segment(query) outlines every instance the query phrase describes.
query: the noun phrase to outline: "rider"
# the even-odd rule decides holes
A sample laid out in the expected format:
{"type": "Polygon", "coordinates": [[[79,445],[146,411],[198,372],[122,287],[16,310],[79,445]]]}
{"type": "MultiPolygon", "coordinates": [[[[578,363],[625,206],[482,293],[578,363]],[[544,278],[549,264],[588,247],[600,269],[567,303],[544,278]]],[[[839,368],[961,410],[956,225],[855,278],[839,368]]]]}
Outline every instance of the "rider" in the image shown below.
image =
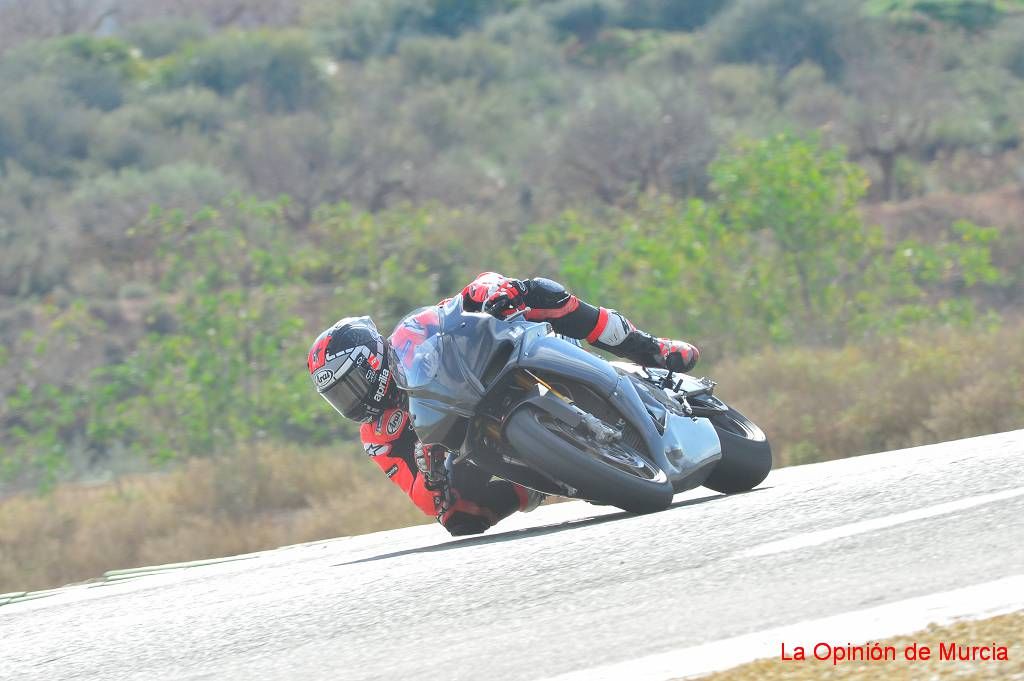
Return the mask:
{"type": "MultiPolygon", "coordinates": [[[[391,480],[401,488],[424,513],[434,516],[452,535],[477,534],[516,511],[532,511],[545,497],[540,493],[497,478],[468,463],[446,468],[441,446],[420,443],[410,423],[406,396],[394,383],[387,350],[389,340],[381,336],[369,316],[343,318],[320,334],[308,354],[308,368],[317,390],[342,416],[362,423],[360,434],[365,449],[391,480]]],[[[587,342],[644,366],[664,368],[676,372],[690,371],[699,358],[699,350],[690,343],[655,337],[636,328],[625,316],[615,310],[592,306],[568,292],[563,286],[546,278],[512,279],[493,272],[484,272],[462,290],[463,306],[466,311],[485,311],[501,318],[525,309],[526,320],[549,322],[557,333],[587,342]]]]}

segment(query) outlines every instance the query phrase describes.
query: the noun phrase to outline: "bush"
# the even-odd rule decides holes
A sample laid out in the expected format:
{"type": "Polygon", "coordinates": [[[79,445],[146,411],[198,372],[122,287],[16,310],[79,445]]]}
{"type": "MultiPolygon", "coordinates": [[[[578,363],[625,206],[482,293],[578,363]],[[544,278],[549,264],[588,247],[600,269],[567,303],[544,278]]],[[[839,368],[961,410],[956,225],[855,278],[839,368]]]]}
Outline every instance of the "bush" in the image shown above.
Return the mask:
{"type": "Polygon", "coordinates": [[[59,187],[50,181],[35,177],[11,161],[5,173],[0,173],[0,295],[30,297],[48,293],[67,280],[71,266],[70,257],[78,242],[78,235],[57,230],[44,206],[54,200],[59,187]]]}
{"type": "Polygon", "coordinates": [[[576,201],[598,200],[613,205],[631,205],[642,195],[660,193],[687,195],[699,193],[706,185],[705,167],[715,153],[715,140],[710,128],[708,113],[698,98],[689,93],[682,83],[667,83],[659,87],[642,88],[630,87],[627,81],[593,89],[582,98],[560,141],[551,170],[558,179],[553,183],[567,196],[576,201]]]}
{"type": "Polygon", "coordinates": [[[577,39],[584,42],[591,40],[603,29],[615,24],[622,10],[622,4],[617,0],[558,0],[544,6],[544,10],[552,27],[562,36],[573,36],[577,39]]]}
{"type": "Polygon", "coordinates": [[[865,5],[869,14],[885,17],[903,27],[925,32],[936,22],[970,32],[978,32],[992,28],[1001,22],[1007,14],[1010,4],[1001,0],[873,0],[865,5]]]}
{"type": "Polygon", "coordinates": [[[360,61],[373,57],[393,54],[404,39],[416,36],[439,36],[454,38],[469,30],[478,28],[487,17],[503,13],[521,4],[516,0],[426,0],[356,0],[339,9],[330,4],[313,14],[313,24],[321,34],[321,39],[335,57],[340,59],[360,61]]]}
{"type": "Polygon", "coordinates": [[[168,56],[182,49],[189,44],[201,42],[209,37],[210,29],[198,22],[191,20],[170,18],[129,25],[124,31],[124,37],[127,42],[137,47],[146,58],[154,59],[168,56]]]}
{"type": "Polygon", "coordinates": [[[188,162],[166,165],[145,173],[129,169],[116,174],[103,175],[79,185],[70,198],[70,211],[78,231],[88,239],[91,246],[90,251],[101,259],[108,267],[135,262],[151,257],[152,242],[145,240],[136,227],[146,219],[153,207],[165,203],[190,214],[211,203],[216,203],[239,188],[239,184],[216,169],[188,162]]]}
{"type": "Polygon", "coordinates": [[[208,90],[197,88],[185,88],[172,92],[154,94],[144,99],[138,106],[153,118],[154,127],[168,129],[176,132],[193,131],[205,136],[211,136],[221,131],[232,117],[237,115],[234,107],[208,90]]]}
{"type": "Polygon", "coordinates": [[[1019,79],[1024,79],[1024,39],[1019,39],[1007,49],[1004,59],[1005,66],[1019,79]]]}
{"type": "Polygon", "coordinates": [[[720,61],[756,63],[772,66],[783,73],[805,61],[811,61],[821,66],[832,80],[837,78],[842,70],[843,60],[838,50],[840,36],[849,32],[856,21],[856,4],[831,0],[738,0],[731,8],[718,16],[712,26],[715,53],[720,61]]]}
{"type": "Polygon", "coordinates": [[[316,206],[338,200],[341,192],[350,189],[338,181],[339,163],[335,132],[330,122],[319,116],[305,111],[292,115],[268,116],[257,118],[244,126],[234,126],[224,136],[224,146],[229,152],[234,165],[244,174],[252,190],[263,196],[287,196],[290,200],[286,210],[292,224],[308,225],[316,206]]]}
{"type": "Polygon", "coordinates": [[[0,59],[0,79],[8,85],[27,82],[43,78],[50,80],[84,106],[109,111],[121,105],[130,86],[144,74],[144,66],[136,57],[129,43],[113,38],[96,38],[79,35],[25,45],[0,59]]]}
{"type": "Polygon", "coordinates": [[[69,179],[76,174],[77,162],[87,157],[90,132],[97,119],[96,113],[86,110],[51,78],[42,76],[37,79],[17,83],[6,90],[0,102],[0,169],[10,160],[35,175],[69,179]]]}
{"type": "Polygon", "coordinates": [[[55,59],[48,64],[48,68],[59,77],[65,88],[81,100],[85,105],[107,111],[117,108],[123,103],[126,89],[133,79],[141,74],[141,67],[132,52],[131,46],[127,43],[116,39],[101,39],[82,36],[75,36],[57,42],[55,46],[55,59]]]}
{"type": "Polygon", "coordinates": [[[322,207],[311,229],[315,247],[301,255],[300,273],[309,278],[337,282],[333,299],[340,301],[359,301],[359,315],[372,310],[380,328],[387,329],[411,309],[450,296],[495,258],[490,252],[497,240],[496,227],[479,224],[469,216],[435,207],[418,209],[396,208],[375,215],[358,211],[345,204],[322,207]],[[474,232],[469,236],[468,225],[474,225],[474,232]]]}
{"type": "Polygon", "coordinates": [[[669,31],[693,31],[704,26],[716,15],[729,5],[732,0],[630,0],[624,4],[619,24],[629,29],[655,29],[669,31]]]}
{"type": "Polygon", "coordinates": [[[511,61],[509,50],[485,40],[467,37],[456,41],[440,39],[416,38],[405,40],[399,48],[398,55],[406,80],[416,83],[431,82],[449,82],[463,79],[472,81],[481,87],[487,87],[503,80],[509,72],[511,61]]]}
{"type": "Polygon", "coordinates": [[[735,64],[726,64],[715,67],[709,74],[708,83],[717,105],[715,109],[756,125],[753,121],[761,122],[768,120],[776,113],[776,80],[774,71],[770,68],[755,65],[735,64]]]}
{"type": "Polygon", "coordinates": [[[192,85],[208,88],[222,96],[229,96],[245,86],[264,109],[271,112],[290,112],[317,107],[325,102],[329,95],[329,85],[313,48],[302,36],[288,33],[233,32],[220,35],[207,42],[187,48],[173,57],[163,73],[164,82],[173,88],[192,85]]]}

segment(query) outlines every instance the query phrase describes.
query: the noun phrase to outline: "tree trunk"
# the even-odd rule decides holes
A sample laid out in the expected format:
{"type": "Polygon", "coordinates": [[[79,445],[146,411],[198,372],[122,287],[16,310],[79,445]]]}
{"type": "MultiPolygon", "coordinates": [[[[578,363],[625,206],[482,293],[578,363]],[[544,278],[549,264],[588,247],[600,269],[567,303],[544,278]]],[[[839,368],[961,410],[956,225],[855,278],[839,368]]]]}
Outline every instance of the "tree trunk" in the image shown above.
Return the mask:
{"type": "Polygon", "coordinates": [[[876,153],[876,157],[881,169],[882,175],[882,195],[881,199],[884,201],[890,201],[894,198],[895,182],[895,166],[896,156],[895,152],[889,151],[876,153]]]}

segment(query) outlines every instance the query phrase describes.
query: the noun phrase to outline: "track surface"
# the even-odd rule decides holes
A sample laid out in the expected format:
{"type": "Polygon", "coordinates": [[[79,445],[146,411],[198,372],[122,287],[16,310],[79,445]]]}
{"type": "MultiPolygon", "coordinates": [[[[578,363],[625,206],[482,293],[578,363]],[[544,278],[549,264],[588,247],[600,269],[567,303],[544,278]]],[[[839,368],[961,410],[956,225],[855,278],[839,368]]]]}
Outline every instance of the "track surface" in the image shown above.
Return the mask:
{"type": "Polygon", "coordinates": [[[72,588],[53,597],[0,607],[0,679],[66,679],[274,679],[483,678],[538,679],[1024,573],[1024,495],[1011,492],[1024,489],[1024,431],[775,471],[761,490],[726,498],[701,489],[678,497],[671,510],[639,518],[578,502],[556,505],[513,518],[481,538],[453,540],[432,525],[266,552],[250,559],[141,578],[110,585],[72,588]],[[1005,494],[931,515],[907,513],[996,492],[1005,494]],[[869,520],[846,533],[808,535],[869,520]],[[899,522],[888,525],[880,520],[897,514],[899,522]]]}

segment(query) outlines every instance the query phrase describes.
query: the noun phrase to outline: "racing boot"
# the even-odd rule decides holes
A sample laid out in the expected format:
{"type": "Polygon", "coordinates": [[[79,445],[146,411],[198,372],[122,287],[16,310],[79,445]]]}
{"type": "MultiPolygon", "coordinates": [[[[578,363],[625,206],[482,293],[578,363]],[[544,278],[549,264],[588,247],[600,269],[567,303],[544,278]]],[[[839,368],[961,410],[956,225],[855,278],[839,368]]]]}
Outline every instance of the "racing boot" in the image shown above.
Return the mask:
{"type": "Polygon", "coordinates": [[[644,366],[665,369],[674,372],[688,372],[694,367],[699,357],[699,352],[695,345],[682,341],[655,337],[639,329],[622,314],[612,309],[600,308],[597,324],[587,339],[593,345],[644,366]]]}
{"type": "Polygon", "coordinates": [[[659,366],[672,372],[685,373],[693,369],[699,358],[699,351],[697,347],[684,341],[661,338],[655,340],[659,343],[658,353],[659,366]]]}

